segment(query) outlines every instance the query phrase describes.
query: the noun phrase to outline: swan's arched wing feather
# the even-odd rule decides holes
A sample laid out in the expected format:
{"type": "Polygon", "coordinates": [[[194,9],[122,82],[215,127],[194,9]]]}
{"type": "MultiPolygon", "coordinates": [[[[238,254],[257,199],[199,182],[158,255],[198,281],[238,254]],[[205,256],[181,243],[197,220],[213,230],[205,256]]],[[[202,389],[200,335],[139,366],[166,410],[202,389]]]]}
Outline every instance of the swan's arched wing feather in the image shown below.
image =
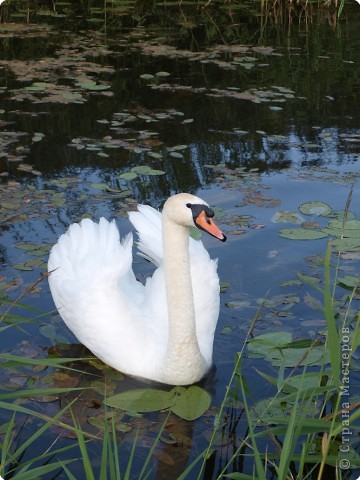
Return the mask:
{"type": "Polygon", "coordinates": [[[115,222],[109,222],[101,217],[99,225],[86,218],[79,223],[71,225],[66,233],[62,235],[54,246],[49,257],[48,268],[50,272],[49,283],[55,304],[64,320],[80,341],[90,348],[83,336],[80,332],[84,330],[84,319],[88,314],[92,318],[97,315],[100,323],[106,317],[113,317],[113,326],[109,325],[109,331],[116,329],[121,323],[121,313],[127,310],[134,319],[134,326],[141,327],[135,319],[143,319],[143,315],[136,315],[137,310],[143,301],[144,295],[144,287],[141,283],[137,282],[132,270],[132,234],[127,235],[120,243],[120,236],[115,222]]]}
{"type": "Polygon", "coordinates": [[[139,237],[138,248],[141,253],[141,255],[157,266],[159,266],[163,258],[162,235],[161,213],[150,206],[142,205],[138,205],[138,212],[129,212],[129,219],[137,231],[139,237]]]}

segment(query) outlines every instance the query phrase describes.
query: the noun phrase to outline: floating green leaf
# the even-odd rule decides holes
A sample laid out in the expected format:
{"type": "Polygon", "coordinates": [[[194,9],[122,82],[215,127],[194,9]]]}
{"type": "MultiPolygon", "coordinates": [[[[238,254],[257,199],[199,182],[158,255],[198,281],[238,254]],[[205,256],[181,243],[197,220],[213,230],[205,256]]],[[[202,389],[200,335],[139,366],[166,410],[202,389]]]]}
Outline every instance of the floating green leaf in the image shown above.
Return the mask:
{"type": "Polygon", "coordinates": [[[283,238],[291,239],[296,240],[311,240],[325,238],[329,235],[328,234],[322,231],[312,230],[303,228],[300,228],[296,229],[283,229],[279,231],[279,235],[283,238]]]}
{"type": "Polygon", "coordinates": [[[351,290],[356,289],[358,290],[360,287],[360,276],[347,276],[343,277],[339,277],[338,280],[338,284],[343,287],[351,290]]]}
{"type": "Polygon", "coordinates": [[[210,395],[202,388],[196,386],[192,386],[188,388],[182,387],[175,387],[169,391],[165,391],[156,389],[138,389],[120,393],[107,398],[103,402],[108,406],[126,411],[143,412],[150,412],[157,411],[169,408],[177,415],[182,418],[188,420],[194,420],[200,417],[210,407],[211,399],[210,395]]]}
{"type": "Polygon", "coordinates": [[[183,154],[180,153],[175,151],[171,151],[169,154],[171,157],[179,159],[183,159],[184,158],[183,154]]]}
{"type": "Polygon", "coordinates": [[[148,154],[148,155],[154,158],[158,159],[162,159],[163,157],[163,155],[162,154],[157,152],[152,152],[150,151],[146,153],[148,154]]]}
{"type": "Polygon", "coordinates": [[[322,231],[331,236],[334,236],[339,238],[343,237],[348,238],[360,239],[360,220],[349,220],[345,222],[338,220],[331,220],[328,224],[322,231]]]}
{"type": "Polygon", "coordinates": [[[333,241],[332,244],[333,248],[339,252],[355,252],[360,251],[360,239],[358,238],[341,238],[343,239],[338,239],[333,241]]]}
{"type": "Polygon", "coordinates": [[[225,305],[229,308],[245,308],[250,306],[251,304],[251,302],[245,300],[241,301],[240,300],[238,301],[231,301],[225,302],[225,305]]]}
{"type": "Polygon", "coordinates": [[[107,190],[108,186],[107,184],[101,183],[91,183],[91,187],[94,189],[99,190],[107,190]]]}
{"type": "Polygon", "coordinates": [[[155,73],[156,77],[165,77],[170,76],[170,73],[165,71],[160,71],[155,73]]]}
{"type": "Polygon", "coordinates": [[[277,223],[283,222],[285,223],[289,223],[300,224],[304,222],[304,220],[298,213],[289,211],[279,211],[275,213],[271,219],[272,222],[277,223]]]}
{"type": "Polygon", "coordinates": [[[119,175],[118,178],[128,180],[132,180],[136,178],[138,176],[136,172],[132,171],[128,172],[126,172],[122,174],[119,175]]]}
{"type": "Polygon", "coordinates": [[[291,342],[293,336],[288,332],[269,332],[271,333],[262,334],[249,341],[247,345],[248,350],[253,356],[258,357],[267,357],[269,352],[273,350],[274,348],[278,348],[291,342]]]}
{"type": "Polygon", "coordinates": [[[190,421],[195,420],[203,415],[209,408],[211,404],[211,398],[208,392],[201,388],[197,386],[192,386],[188,388],[181,388],[181,390],[178,389],[178,393],[175,399],[175,402],[172,408],[172,410],[175,414],[184,419],[190,421]]]}
{"type": "Polygon", "coordinates": [[[302,213],[307,215],[311,215],[326,216],[331,214],[332,210],[332,208],[327,204],[321,201],[311,201],[309,202],[303,203],[299,208],[302,213]]]}
{"type": "Polygon", "coordinates": [[[157,411],[168,408],[174,403],[175,395],[174,389],[168,392],[156,389],[143,389],[138,389],[120,393],[104,399],[104,403],[108,406],[128,411],[143,412],[150,412],[157,411]]]}
{"type": "Polygon", "coordinates": [[[165,173],[166,172],[162,170],[152,169],[147,173],[147,175],[154,176],[164,175],[165,173]]]}
{"type": "Polygon", "coordinates": [[[166,173],[162,170],[157,170],[145,165],[140,165],[142,166],[137,166],[132,168],[131,171],[137,174],[144,175],[152,175],[156,176],[157,175],[162,175],[166,173]]]}
{"type": "Polygon", "coordinates": [[[140,74],[140,78],[146,80],[153,80],[155,78],[154,75],[145,73],[141,75],[140,74]]]}
{"type": "Polygon", "coordinates": [[[256,337],[248,342],[248,350],[250,355],[258,358],[262,357],[271,362],[273,366],[294,367],[297,365],[321,365],[328,362],[327,354],[322,346],[311,348],[311,343],[309,340],[292,342],[292,335],[288,332],[271,332],[271,333],[260,335],[256,337]]]}
{"type": "Polygon", "coordinates": [[[24,264],[16,264],[12,265],[13,268],[18,270],[27,271],[32,271],[32,266],[26,264],[26,263],[24,264]]]}

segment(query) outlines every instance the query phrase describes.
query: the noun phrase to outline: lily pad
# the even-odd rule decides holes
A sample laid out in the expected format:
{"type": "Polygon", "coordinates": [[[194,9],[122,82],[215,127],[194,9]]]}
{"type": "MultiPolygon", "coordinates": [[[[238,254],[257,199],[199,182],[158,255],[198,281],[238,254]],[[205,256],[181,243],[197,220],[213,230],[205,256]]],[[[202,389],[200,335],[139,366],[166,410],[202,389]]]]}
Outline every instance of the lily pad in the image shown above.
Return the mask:
{"type": "Polygon", "coordinates": [[[97,83],[94,81],[86,81],[82,82],[80,81],[75,84],[83,89],[93,91],[99,91],[106,90],[110,89],[110,86],[105,84],[97,83]]]}
{"type": "Polygon", "coordinates": [[[132,168],[131,171],[137,174],[144,175],[162,175],[166,173],[162,170],[157,170],[145,165],[141,165],[132,168]]]}
{"type": "Polygon", "coordinates": [[[303,228],[299,228],[297,229],[283,229],[279,231],[279,235],[283,238],[291,239],[296,240],[311,240],[325,238],[329,235],[326,232],[322,231],[312,230],[303,228]]]}
{"type": "Polygon", "coordinates": [[[339,238],[343,237],[347,238],[360,239],[360,220],[349,220],[345,222],[338,220],[332,220],[328,222],[328,226],[321,230],[331,236],[334,236],[339,238]]]}
{"type": "Polygon", "coordinates": [[[143,74],[141,74],[140,77],[141,79],[148,80],[153,80],[155,78],[154,75],[145,73],[143,74]]]}
{"type": "Polygon", "coordinates": [[[273,216],[271,220],[272,222],[277,223],[283,222],[286,223],[303,224],[304,220],[298,213],[289,211],[277,211],[273,216]]]}
{"type": "Polygon", "coordinates": [[[107,406],[128,411],[143,412],[150,412],[162,410],[170,407],[174,403],[175,395],[174,389],[168,392],[156,389],[136,389],[114,395],[105,399],[104,402],[107,406]]]}
{"type": "Polygon", "coordinates": [[[311,215],[326,216],[331,214],[332,210],[332,208],[327,204],[321,201],[312,201],[304,203],[299,207],[299,208],[302,213],[306,215],[311,215]]]}
{"type": "Polygon", "coordinates": [[[156,77],[165,77],[170,76],[170,73],[165,71],[160,71],[155,73],[156,77]]]}
{"type": "Polygon", "coordinates": [[[257,358],[261,357],[271,362],[272,365],[278,367],[283,366],[289,368],[299,365],[306,365],[319,366],[329,361],[323,357],[327,354],[322,346],[312,348],[308,340],[304,341],[292,342],[292,338],[290,332],[271,332],[271,333],[260,335],[248,342],[248,350],[250,355],[257,358]]]}
{"type": "Polygon", "coordinates": [[[126,172],[122,174],[119,175],[118,178],[123,179],[129,180],[133,180],[133,179],[137,178],[137,173],[133,171],[129,171],[131,172],[126,172]]]}
{"type": "Polygon", "coordinates": [[[179,391],[174,404],[172,410],[175,414],[184,419],[190,421],[195,420],[203,415],[206,410],[210,407],[211,402],[211,398],[209,394],[203,389],[197,386],[192,386],[188,388],[183,388],[179,391]]]}
{"type": "Polygon", "coordinates": [[[360,288],[360,276],[346,276],[344,277],[339,277],[338,280],[338,284],[343,287],[347,289],[353,290],[354,289],[359,290],[360,288]]]}
{"type": "Polygon", "coordinates": [[[332,245],[335,250],[339,252],[356,252],[360,251],[360,239],[358,238],[343,238],[341,239],[333,240],[332,245]]]}
{"type": "Polygon", "coordinates": [[[188,388],[182,387],[176,387],[167,392],[162,390],[154,389],[138,389],[120,393],[107,398],[103,402],[108,406],[128,411],[141,412],[150,412],[157,411],[169,408],[177,415],[182,418],[190,421],[199,418],[210,407],[211,401],[210,395],[203,389],[197,386],[192,386],[188,388]]]}

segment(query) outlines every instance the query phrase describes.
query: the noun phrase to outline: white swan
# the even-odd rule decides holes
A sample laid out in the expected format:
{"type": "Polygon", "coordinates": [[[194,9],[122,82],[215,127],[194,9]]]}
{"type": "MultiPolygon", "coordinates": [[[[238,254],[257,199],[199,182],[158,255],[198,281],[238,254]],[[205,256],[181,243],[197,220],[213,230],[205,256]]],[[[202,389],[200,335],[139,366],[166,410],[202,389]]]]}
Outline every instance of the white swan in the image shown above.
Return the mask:
{"type": "Polygon", "coordinates": [[[189,227],[197,226],[224,242],[226,238],[212,220],[214,213],[207,203],[192,194],[180,193],[169,198],[165,203],[162,214],[151,207],[140,205],[137,212],[131,212],[129,216],[139,235],[139,251],[157,266],[153,275],[147,279],[145,285],[136,280],[132,267],[132,234],[128,234],[120,243],[119,233],[114,221],[110,223],[102,217],[98,224],[88,219],[72,225],[52,248],[48,264],[50,289],[56,306],[65,323],[81,343],[107,364],[124,373],[169,384],[184,385],[198,381],[206,374],[212,363],[213,339],[219,313],[219,281],[217,273],[217,261],[211,260],[201,241],[196,241],[189,236],[189,227]]]}

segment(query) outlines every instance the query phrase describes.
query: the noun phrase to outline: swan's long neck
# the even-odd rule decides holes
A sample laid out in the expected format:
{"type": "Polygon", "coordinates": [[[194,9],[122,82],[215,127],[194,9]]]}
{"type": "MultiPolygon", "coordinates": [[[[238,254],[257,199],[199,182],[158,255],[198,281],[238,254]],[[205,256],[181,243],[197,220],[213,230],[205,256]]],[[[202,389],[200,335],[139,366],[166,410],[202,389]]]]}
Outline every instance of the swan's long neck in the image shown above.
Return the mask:
{"type": "Polygon", "coordinates": [[[163,213],[163,239],[164,265],[167,299],[169,329],[168,346],[165,363],[166,368],[174,375],[174,370],[178,370],[180,377],[182,369],[187,379],[184,383],[191,383],[192,379],[188,377],[194,372],[194,377],[199,378],[199,373],[202,369],[204,375],[206,371],[206,366],[200,351],[197,339],[194,302],[191,278],[189,248],[189,235],[188,228],[176,224],[163,213]]]}

